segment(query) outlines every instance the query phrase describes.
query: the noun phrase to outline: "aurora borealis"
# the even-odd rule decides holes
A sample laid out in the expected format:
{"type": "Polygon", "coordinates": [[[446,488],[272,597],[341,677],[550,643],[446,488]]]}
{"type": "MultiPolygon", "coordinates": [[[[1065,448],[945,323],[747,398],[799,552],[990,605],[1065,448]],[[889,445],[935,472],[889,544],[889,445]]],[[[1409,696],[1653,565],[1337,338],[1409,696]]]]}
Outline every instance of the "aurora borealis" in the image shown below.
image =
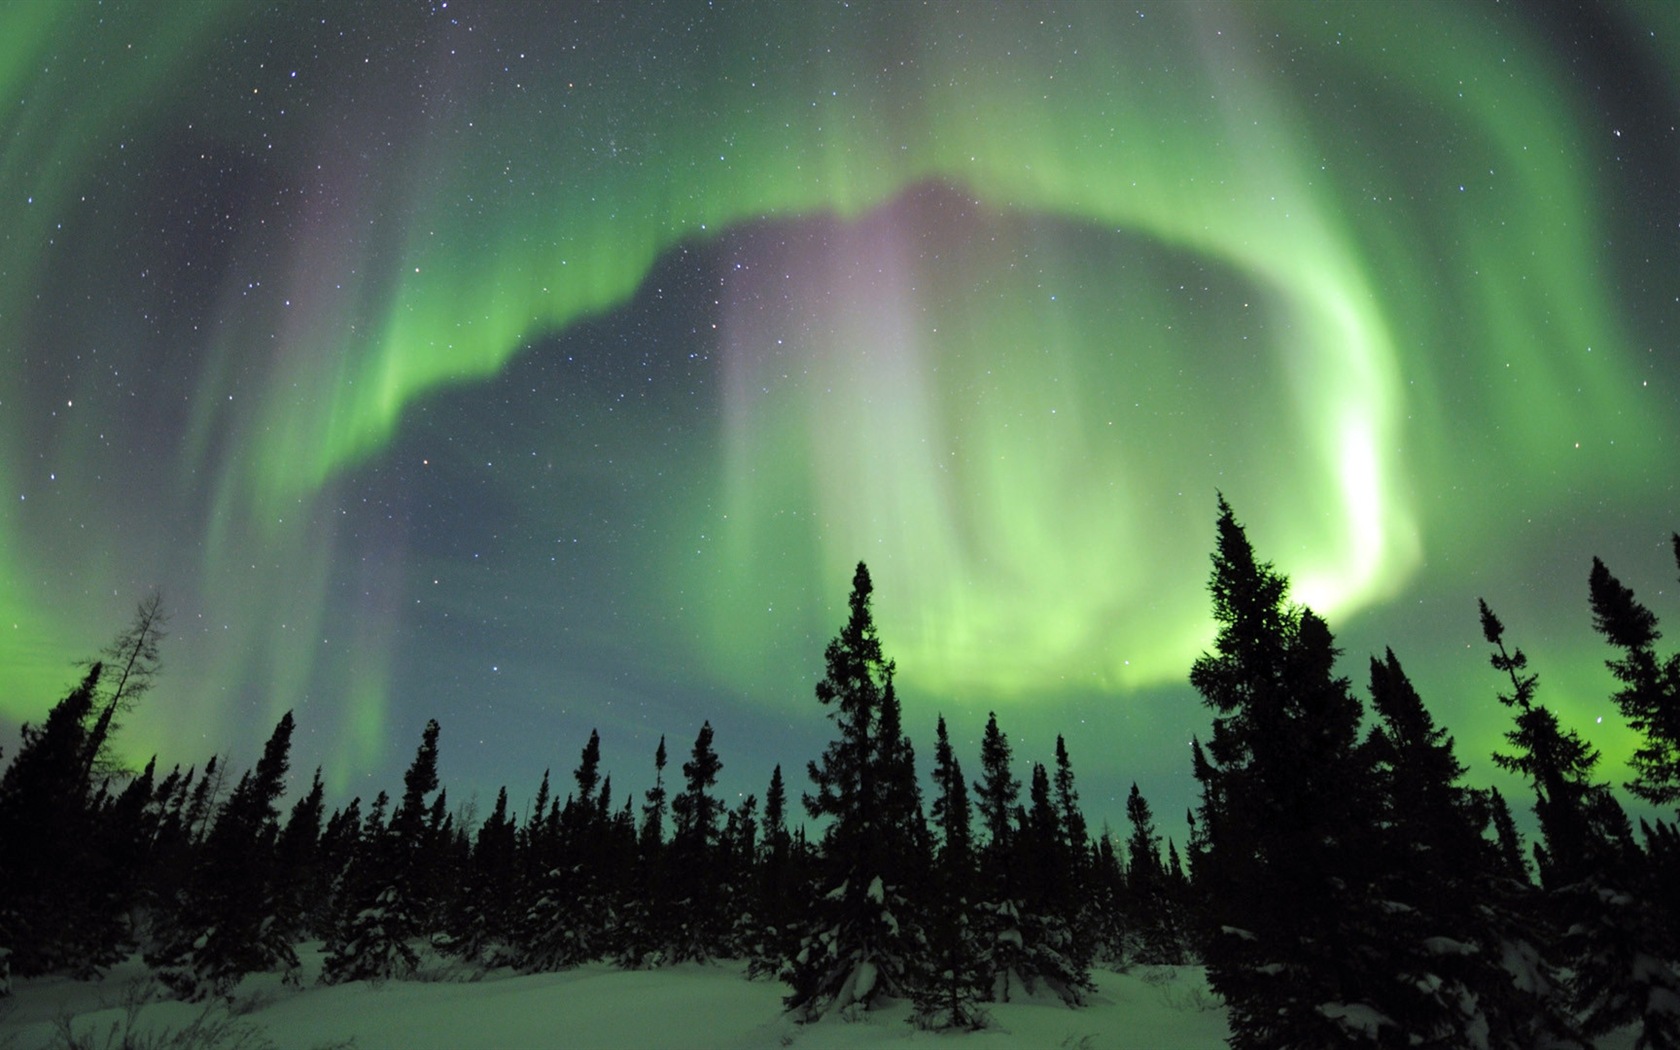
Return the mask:
{"type": "Polygon", "coordinates": [[[1132,778],[1170,815],[1190,796],[1186,742],[1208,719],[1184,677],[1211,632],[1205,587],[1218,489],[1306,601],[1328,616],[1361,687],[1367,653],[1392,645],[1481,784],[1505,719],[1478,635],[1474,599],[1486,596],[1541,675],[1542,697],[1604,750],[1614,780],[1627,750],[1586,606],[1586,572],[1595,553],[1680,633],[1668,533],[1680,527],[1680,13],[1654,2],[1547,12],[1470,4],[1175,4],[165,5],[10,4],[0,24],[0,739],[42,714],[154,585],[174,614],[164,679],[125,731],[130,752],[188,763],[221,749],[247,764],[281,711],[296,710],[300,770],[320,761],[341,793],[393,786],[428,716],[441,720],[444,783],[521,797],[548,766],[567,771],[594,726],[621,791],[640,791],[661,733],[678,754],[710,718],[731,790],[761,791],[774,762],[799,770],[829,730],[810,693],[857,559],[868,561],[912,736],[925,747],[939,710],[971,748],[992,708],[1026,760],[1045,761],[1064,732],[1092,815],[1115,819],[1132,778]]]}

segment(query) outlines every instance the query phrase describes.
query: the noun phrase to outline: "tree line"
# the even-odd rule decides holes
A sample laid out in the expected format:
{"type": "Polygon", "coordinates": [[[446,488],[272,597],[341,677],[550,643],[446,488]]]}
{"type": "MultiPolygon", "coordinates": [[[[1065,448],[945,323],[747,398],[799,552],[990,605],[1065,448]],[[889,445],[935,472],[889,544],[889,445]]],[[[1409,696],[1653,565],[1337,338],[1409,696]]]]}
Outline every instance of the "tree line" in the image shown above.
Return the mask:
{"type": "MultiPolygon", "coordinates": [[[[183,999],[227,994],[244,974],[278,971],[297,981],[299,941],[325,942],[323,981],[384,980],[413,974],[423,945],[482,966],[549,972],[603,959],[631,969],[731,957],[787,984],[786,1006],[806,1020],[908,998],[916,1023],[933,1028],[983,1028],[987,1003],[1048,991],[1075,1007],[1092,991],[1091,967],[1202,962],[1228,1006],[1233,1047],[1583,1047],[1611,1028],[1638,1023],[1642,1047],[1680,1046],[1680,837],[1673,822],[1642,822],[1637,837],[1589,746],[1539,700],[1538,680],[1485,602],[1480,611],[1499,698],[1514,720],[1495,762],[1529,782],[1540,833],[1528,857],[1505,799],[1462,783],[1466,770],[1391,651],[1370,661],[1369,710],[1335,666],[1339,652],[1324,620],[1288,599],[1288,580],[1257,555],[1221,497],[1210,587],[1217,638],[1189,675],[1214,717],[1206,742],[1192,741],[1190,769],[1202,789],[1184,853],[1163,840],[1136,784],[1127,800],[1128,839],[1093,832],[1082,813],[1071,758],[1060,736],[1052,762],[1020,767],[994,713],[982,735],[977,779],[965,775],[940,717],[926,793],[871,605],[873,584],[863,563],[854,572],[846,622],[827,647],[816,692],[835,737],[807,767],[803,809],[818,834],[794,818],[780,765],[763,793],[730,807],[713,792],[722,764],[706,722],[676,774],[663,738],[653,756],[653,787],[617,801],[593,732],[563,789],[545,773],[523,816],[500,790],[490,817],[475,825],[451,812],[437,773],[440,725],[428,722],[398,798],[355,799],[328,814],[320,772],[284,815],[293,717],[282,716],[256,764],[230,785],[225,762],[123,775],[112,756],[111,736],[155,678],[165,621],[155,596],[40,726],[28,726],[0,781],[0,975],[93,974],[135,952],[183,999]]],[[[1680,802],[1680,654],[1658,657],[1658,620],[1595,558],[1588,588],[1595,627],[1614,648],[1615,702],[1642,740],[1627,790],[1663,808],[1680,802]]]]}

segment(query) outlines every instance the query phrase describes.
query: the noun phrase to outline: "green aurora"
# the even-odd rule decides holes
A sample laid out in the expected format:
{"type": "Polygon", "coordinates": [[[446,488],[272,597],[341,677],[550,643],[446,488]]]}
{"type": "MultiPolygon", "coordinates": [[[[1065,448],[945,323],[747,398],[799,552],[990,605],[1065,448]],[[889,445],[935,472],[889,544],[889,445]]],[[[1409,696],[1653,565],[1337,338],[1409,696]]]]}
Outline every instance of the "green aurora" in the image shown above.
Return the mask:
{"type": "Polygon", "coordinates": [[[40,716],[146,589],[161,585],[175,617],[166,683],[128,730],[133,753],[189,762],[216,748],[251,753],[279,713],[292,708],[340,790],[392,779],[425,717],[440,717],[461,781],[521,788],[598,726],[630,783],[661,732],[683,740],[704,716],[736,727],[743,789],[756,791],[771,762],[802,763],[826,728],[808,691],[856,559],[868,560],[917,739],[940,709],[977,732],[993,707],[1031,759],[1066,731],[1092,795],[1120,795],[1133,777],[1189,792],[1184,742],[1207,721],[1184,676],[1211,633],[1205,588],[1216,489],[1228,495],[1259,546],[1338,630],[1357,684],[1368,652],[1393,644],[1483,782],[1504,721],[1475,628],[1474,598],[1487,597],[1542,673],[1542,695],[1605,750],[1612,778],[1628,751],[1586,609],[1586,562],[1598,553],[1672,625],[1680,622],[1663,541],[1680,523],[1673,476],[1680,422],[1675,349],[1680,15],[1660,4],[1624,6],[1554,25],[1518,11],[1458,4],[684,5],[535,8],[455,4],[254,11],[242,5],[10,5],[0,12],[0,494],[0,710],[8,728],[40,716]]]}

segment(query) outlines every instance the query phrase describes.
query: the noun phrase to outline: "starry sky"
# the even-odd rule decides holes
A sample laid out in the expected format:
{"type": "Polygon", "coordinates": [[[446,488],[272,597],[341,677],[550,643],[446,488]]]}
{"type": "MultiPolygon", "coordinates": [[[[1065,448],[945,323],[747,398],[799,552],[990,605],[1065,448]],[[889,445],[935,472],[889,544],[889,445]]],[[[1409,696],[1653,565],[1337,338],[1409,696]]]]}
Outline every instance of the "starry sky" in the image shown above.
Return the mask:
{"type": "Polygon", "coordinates": [[[124,731],[129,756],[191,763],[219,750],[248,767],[281,712],[296,711],[294,770],[321,764],[338,799],[397,787],[428,717],[443,723],[441,773],[453,799],[529,798],[546,766],[565,779],[595,727],[619,798],[647,787],[660,734],[683,756],[704,718],[714,723],[727,795],[760,792],[778,761],[796,788],[831,730],[811,692],[859,558],[872,567],[878,619],[925,768],[938,712],[971,765],[988,710],[1013,739],[1021,776],[1064,732],[1090,815],[1119,823],[1134,778],[1172,829],[1193,796],[1186,744],[1210,719],[1185,677],[1212,634],[1206,591],[1217,491],[1337,635],[1361,690],[1368,656],[1391,644],[1483,785],[1504,727],[1474,608],[1485,596],[1541,675],[1541,696],[1602,749],[1612,778],[1634,744],[1613,708],[1585,592],[1595,553],[1680,633],[1669,533],[1680,526],[1680,6],[1469,4],[117,4],[10,4],[0,9],[0,740],[45,712],[153,587],[173,616],[161,682],[124,731]]]}

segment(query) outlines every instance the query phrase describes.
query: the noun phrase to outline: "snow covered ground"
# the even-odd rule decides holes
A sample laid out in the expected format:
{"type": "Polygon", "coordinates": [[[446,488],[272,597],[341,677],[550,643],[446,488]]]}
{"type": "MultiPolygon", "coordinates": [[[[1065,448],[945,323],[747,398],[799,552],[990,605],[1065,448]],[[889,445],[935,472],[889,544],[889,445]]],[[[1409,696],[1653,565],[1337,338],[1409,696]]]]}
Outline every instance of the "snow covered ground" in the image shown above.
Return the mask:
{"type": "MultiPolygon", "coordinates": [[[[93,983],[57,977],[14,981],[14,995],[0,1002],[0,1050],[34,1050],[54,1047],[255,1050],[306,1050],[331,1047],[361,1050],[449,1050],[543,1048],[703,1048],[707,1050],[790,1047],[813,1050],[911,1045],[959,1050],[1034,1048],[1080,1050],[1214,1050],[1225,1046],[1226,1015],[1198,967],[1140,967],[1126,973],[1093,970],[1098,991],[1087,1008],[1070,1010],[1053,999],[990,1005],[993,1028],[976,1034],[938,1034],[919,1031],[907,1023],[908,1005],[803,1026],[782,1015],[780,982],[745,980],[738,964],[686,965],[650,971],[624,971],[601,964],[553,974],[484,973],[431,957],[415,980],[319,986],[320,945],[306,945],[302,987],[286,988],[275,974],[252,977],[240,985],[231,1004],[194,1005],[168,1000],[137,957],[93,983]]],[[[1630,1027],[1600,1041],[1600,1050],[1632,1050],[1636,1032],[1630,1027]]]]}
{"type": "Polygon", "coordinates": [[[555,1047],[570,1048],[840,1048],[913,1045],[982,1050],[1005,1047],[1166,1050],[1209,1050],[1225,1046],[1225,1011],[1208,992],[1200,968],[1140,968],[1125,974],[1095,971],[1098,991],[1089,1007],[1073,1011],[1053,1001],[992,1005],[993,1029],[970,1035],[920,1033],[907,1023],[908,1004],[869,1013],[850,1023],[836,1018],[802,1026],[783,1016],[779,1001],[786,987],[775,981],[746,981],[737,965],[687,965],[651,971],[622,971],[602,964],[559,973],[523,976],[501,971],[483,975],[442,961],[431,961],[414,981],[323,987],[312,982],[319,969],[319,950],[306,953],[302,988],[285,988],[275,976],[252,977],[240,986],[230,1009],[162,1000],[138,959],[114,969],[98,983],[52,978],[14,982],[14,996],[0,1002],[0,1048],[20,1050],[67,1045],[123,1047],[126,1035],[141,1046],[219,1046],[246,1050],[352,1046],[357,1050],[555,1047]]]}

